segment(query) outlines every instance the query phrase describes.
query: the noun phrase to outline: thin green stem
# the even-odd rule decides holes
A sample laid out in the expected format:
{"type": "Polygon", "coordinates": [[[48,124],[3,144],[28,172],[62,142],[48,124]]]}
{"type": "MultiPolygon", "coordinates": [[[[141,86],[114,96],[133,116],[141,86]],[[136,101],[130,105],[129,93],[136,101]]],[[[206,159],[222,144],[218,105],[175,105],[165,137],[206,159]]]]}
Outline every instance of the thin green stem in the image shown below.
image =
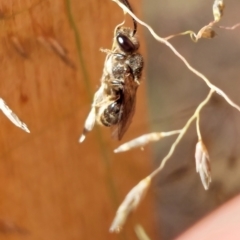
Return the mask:
{"type": "Polygon", "coordinates": [[[83,75],[83,79],[88,95],[89,101],[92,101],[92,92],[89,77],[85,64],[84,57],[83,57],[81,49],[82,49],[81,45],[81,41],[79,32],[74,19],[71,9],[71,0],[65,0],[67,9],[67,13],[69,21],[74,33],[76,46],[77,48],[77,52],[79,60],[83,75]]]}
{"type": "MultiPolygon", "coordinates": [[[[81,69],[83,73],[83,79],[88,95],[89,101],[92,101],[92,96],[93,96],[91,87],[90,82],[90,80],[82,53],[81,48],[82,50],[80,35],[72,13],[71,6],[71,0],[65,0],[68,18],[71,26],[73,30],[75,37],[75,41],[77,49],[77,52],[80,64],[81,69]]],[[[115,188],[112,174],[110,166],[110,161],[109,152],[107,151],[107,147],[103,141],[101,132],[98,126],[96,126],[96,134],[99,147],[101,152],[102,158],[103,161],[105,166],[106,172],[106,179],[110,194],[111,194],[112,200],[113,198],[114,207],[117,206],[118,202],[117,193],[116,188],[115,188]]]]}

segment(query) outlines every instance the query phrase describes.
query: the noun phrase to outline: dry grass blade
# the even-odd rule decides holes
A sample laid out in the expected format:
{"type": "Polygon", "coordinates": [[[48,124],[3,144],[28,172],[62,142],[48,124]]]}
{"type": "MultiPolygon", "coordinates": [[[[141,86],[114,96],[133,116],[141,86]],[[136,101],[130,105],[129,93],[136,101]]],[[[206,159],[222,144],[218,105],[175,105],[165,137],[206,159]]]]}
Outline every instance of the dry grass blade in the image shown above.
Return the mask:
{"type": "Polygon", "coordinates": [[[200,175],[201,180],[205,190],[208,190],[211,180],[211,171],[210,160],[208,152],[203,142],[202,141],[198,141],[198,142],[196,145],[195,155],[196,165],[196,170],[200,175]]]}
{"type": "Polygon", "coordinates": [[[14,124],[18,127],[27,132],[28,133],[30,133],[30,131],[25,123],[24,123],[18,118],[16,114],[12,112],[12,111],[6,104],[3,99],[0,98],[0,108],[8,119],[14,124]]]}
{"type": "Polygon", "coordinates": [[[213,6],[213,14],[215,22],[221,21],[220,20],[223,15],[224,5],[223,0],[215,0],[213,6]]]}
{"type": "Polygon", "coordinates": [[[116,213],[115,217],[109,230],[111,232],[116,232],[116,233],[120,232],[127,218],[132,211],[137,208],[139,204],[145,195],[149,187],[151,182],[151,178],[150,177],[146,177],[146,178],[139,182],[127,195],[122,203],[119,207],[116,213]]]}
{"type": "Polygon", "coordinates": [[[134,229],[139,240],[150,240],[150,239],[147,235],[145,231],[142,226],[138,224],[138,225],[135,226],[135,229],[134,229]]]}
{"type": "Polygon", "coordinates": [[[134,148],[142,147],[151,142],[157,141],[161,139],[161,133],[151,133],[149,134],[145,134],[128,142],[124,144],[123,144],[113,151],[116,153],[123,152],[124,152],[134,148]]]}
{"type": "Polygon", "coordinates": [[[240,23],[239,23],[235,24],[235,25],[231,27],[220,26],[218,27],[226,30],[234,30],[238,27],[240,26],[240,23]]]}
{"type": "Polygon", "coordinates": [[[115,153],[124,152],[134,148],[142,147],[152,142],[159,141],[161,138],[171,136],[177,134],[178,134],[182,131],[180,130],[174,130],[176,131],[164,132],[155,132],[147,134],[145,134],[139,137],[132,140],[121,145],[116,149],[114,151],[115,153]]]}

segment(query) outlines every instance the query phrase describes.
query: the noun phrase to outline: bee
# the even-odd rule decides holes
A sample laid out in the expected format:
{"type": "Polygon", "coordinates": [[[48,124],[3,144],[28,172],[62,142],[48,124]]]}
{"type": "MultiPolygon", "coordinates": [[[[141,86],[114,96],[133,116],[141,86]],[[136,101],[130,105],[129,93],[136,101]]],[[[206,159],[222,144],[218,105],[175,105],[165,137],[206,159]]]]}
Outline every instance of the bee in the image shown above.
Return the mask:
{"type": "Polygon", "coordinates": [[[95,94],[90,112],[85,122],[84,129],[79,141],[83,142],[87,133],[93,129],[95,123],[112,128],[112,134],[114,138],[121,139],[128,128],[131,122],[135,110],[137,89],[140,83],[140,80],[143,68],[143,59],[142,55],[138,53],[139,46],[139,42],[135,35],[135,29],[120,26],[115,29],[114,40],[112,50],[102,50],[107,53],[104,65],[102,78],[101,79],[101,85],[95,94]]]}

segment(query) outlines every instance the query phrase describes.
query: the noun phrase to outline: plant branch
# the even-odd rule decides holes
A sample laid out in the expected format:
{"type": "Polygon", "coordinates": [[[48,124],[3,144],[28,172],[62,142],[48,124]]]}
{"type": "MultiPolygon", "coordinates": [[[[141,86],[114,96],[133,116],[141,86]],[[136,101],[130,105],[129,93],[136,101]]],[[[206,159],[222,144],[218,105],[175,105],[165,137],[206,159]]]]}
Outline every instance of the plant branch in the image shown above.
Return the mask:
{"type": "Polygon", "coordinates": [[[164,158],[161,163],[159,167],[150,174],[149,177],[153,178],[154,177],[163,169],[166,163],[172,155],[180,141],[183,137],[191,124],[199,115],[199,114],[202,109],[209,101],[211,97],[214,92],[214,91],[212,88],[209,93],[203,102],[200,103],[193,115],[189,119],[185,125],[182,129],[181,133],[178,136],[175,141],[172,145],[169,152],[168,153],[164,158]]]}

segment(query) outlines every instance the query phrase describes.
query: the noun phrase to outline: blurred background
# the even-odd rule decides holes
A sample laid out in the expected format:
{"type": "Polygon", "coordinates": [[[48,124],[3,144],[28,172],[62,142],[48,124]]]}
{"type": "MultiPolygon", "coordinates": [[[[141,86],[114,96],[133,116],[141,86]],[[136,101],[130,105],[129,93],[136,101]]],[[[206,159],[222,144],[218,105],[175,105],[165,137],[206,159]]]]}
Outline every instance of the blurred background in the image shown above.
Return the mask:
{"type": "MultiPolygon", "coordinates": [[[[159,233],[162,239],[172,239],[190,226],[234,196],[239,193],[240,188],[239,141],[239,126],[240,117],[239,112],[231,107],[219,96],[215,94],[210,102],[202,111],[200,123],[203,140],[209,152],[212,166],[212,182],[208,191],[204,190],[198,174],[196,175],[194,153],[197,140],[195,122],[191,127],[174,154],[155,182],[154,193],[157,209],[157,222],[159,226],[159,233]]],[[[166,47],[156,42],[148,32],[144,31],[146,40],[147,56],[146,66],[147,97],[150,127],[152,131],[168,131],[182,128],[197,106],[207,95],[209,90],[201,79],[192,74],[180,60],[166,47]]],[[[183,56],[198,70],[207,76],[212,83],[224,90],[235,103],[240,104],[239,93],[240,38],[239,29],[232,31],[216,28],[217,36],[211,40],[203,39],[196,43],[192,42],[189,36],[183,36],[174,38],[170,41],[183,56]]],[[[144,18],[160,36],[165,37],[192,29],[196,33],[213,19],[212,10],[213,1],[183,1],[160,1],[143,1],[144,18]]],[[[224,1],[226,6],[222,20],[216,25],[233,26],[240,21],[239,14],[240,2],[235,0],[224,1]]],[[[154,166],[158,166],[162,159],[167,153],[174,139],[173,137],[152,145],[154,166]]],[[[191,239],[219,239],[218,237],[206,238],[200,238],[196,237],[191,239]]],[[[217,229],[225,227],[219,224],[217,229]]]]}
{"type": "MultiPolygon", "coordinates": [[[[89,239],[139,239],[134,231],[135,225],[140,224],[151,239],[173,239],[228,200],[238,194],[240,188],[238,159],[240,150],[238,147],[240,114],[216,94],[201,114],[201,131],[211,159],[213,180],[208,191],[204,190],[199,177],[195,171],[194,152],[197,139],[195,125],[193,124],[165,168],[154,182],[142,204],[129,218],[121,234],[112,234],[108,231],[118,206],[130,189],[157,167],[169,150],[174,138],[164,139],[158,143],[147,146],[143,151],[139,149],[120,154],[113,154],[113,150],[122,143],[152,131],[168,131],[181,128],[192,114],[197,106],[207,95],[208,89],[202,81],[190,72],[176,56],[166,47],[155,41],[146,29],[139,26],[138,33],[145,62],[145,68],[141,85],[138,90],[136,112],[131,125],[121,142],[113,141],[110,129],[95,127],[82,144],[77,143],[92,102],[93,93],[97,90],[102,72],[105,54],[99,51],[100,48],[111,48],[114,28],[123,20],[123,13],[116,4],[110,1],[73,1],[69,0],[61,1],[36,0],[0,1],[0,56],[1,68],[0,97],[4,99],[10,107],[29,127],[31,134],[26,133],[12,125],[3,114],[0,118],[1,129],[0,140],[0,239],[62,240],[89,239]]],[[[188,36],[176,37],[170,41],[189,62],[229,95],[234,102],[240,104],[238,91],[239,83],[239,64],[240,60],[239,29],[231,31],[216,28],[217,36],[211,40],[201,40],[194,44],[188,36]]],[[[133,0],[131,3],[136,15],[151,25],[158,34],[163,37],[188,30],[197,31],[212,20],[212,1],[169,1],[157,0],[141,1],[133,0]]],[[[240,22],[239,15],[240,2],[236,0],[228,0],[221,25],[230,26],[240,22]]],[[[126,24],[132,28],[132,20],[128,17],[126,24]]]]}

